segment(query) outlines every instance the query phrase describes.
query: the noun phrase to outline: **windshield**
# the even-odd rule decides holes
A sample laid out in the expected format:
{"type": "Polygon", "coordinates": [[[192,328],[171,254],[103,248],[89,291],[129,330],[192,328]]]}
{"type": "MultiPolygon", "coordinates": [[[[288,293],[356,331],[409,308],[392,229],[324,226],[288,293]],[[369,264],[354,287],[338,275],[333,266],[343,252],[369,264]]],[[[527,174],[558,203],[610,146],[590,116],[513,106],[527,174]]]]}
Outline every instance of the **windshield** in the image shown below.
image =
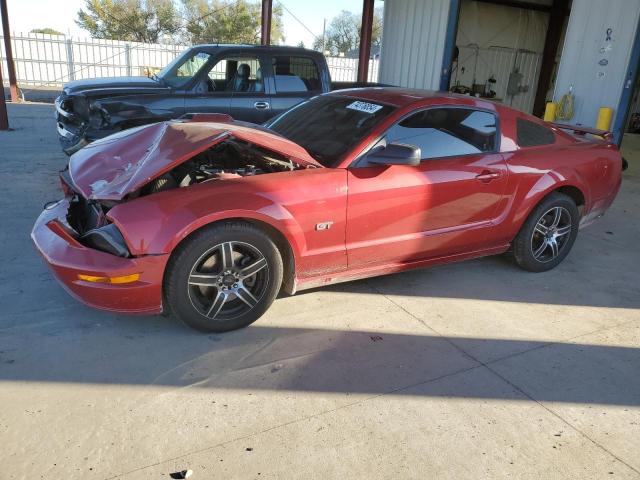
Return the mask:
{"type": "Polygon", "coordinates": [[[188,50],[176,58],[158,73],[158,77],[162,79],[168,85],[174,87],[180,87],[184,85],[196,75],[209,60],[211,55],[205,52],[197,52],[192,50],[188,50]]]}
{"type": "Polygon", "coordinates": [[[323,95],[302,103],[266,124],[269,129],[300,145],[322,165],[328,167],[334,166],[350,149],[358,143],[377,125],[393,111],[391,106],[335,95],[323,95]]]}

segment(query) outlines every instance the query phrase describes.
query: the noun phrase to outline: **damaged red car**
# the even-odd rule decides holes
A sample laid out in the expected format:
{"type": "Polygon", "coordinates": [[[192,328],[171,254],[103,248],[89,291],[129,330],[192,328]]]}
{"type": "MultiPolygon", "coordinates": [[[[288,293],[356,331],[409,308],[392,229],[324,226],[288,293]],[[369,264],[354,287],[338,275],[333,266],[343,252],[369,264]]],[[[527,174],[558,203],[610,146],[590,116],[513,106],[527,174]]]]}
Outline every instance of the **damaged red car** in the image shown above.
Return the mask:
{"type": "Polygon", "coordinates": [[[580,228],[605,213],[620,188],[623,160],[609,133],[582,128],[550,124],[502,105],[471,97],[389,88],[341,90],[313,98],[261,126],[237,122],[227,115],[201,114],[126,130],[93,143],[73,155],[61,178],[64,199],[47,205],[33,228],[32,239],[62,285],[75,297],[93,307],[128,313],[157,313],[168,310],[193,328],[220,333],[249,325],[265,312],[281,290],[290,294],[307,288],[510,251],[523,269],[539,273],[555,267],[568,255],[580,228]]]}

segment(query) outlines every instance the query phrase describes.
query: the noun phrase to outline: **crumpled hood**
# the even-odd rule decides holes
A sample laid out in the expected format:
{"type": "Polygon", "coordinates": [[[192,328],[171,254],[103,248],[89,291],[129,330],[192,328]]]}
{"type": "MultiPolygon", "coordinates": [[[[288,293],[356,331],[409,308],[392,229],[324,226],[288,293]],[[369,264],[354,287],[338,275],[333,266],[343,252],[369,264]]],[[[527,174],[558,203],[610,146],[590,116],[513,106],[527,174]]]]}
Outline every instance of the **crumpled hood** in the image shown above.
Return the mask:
{"type": "Polygon", "coordinates": [[[195,155],[231,136],[272,150],[303,166],[311,166],[322,167],[302,147],[286,139],[268,131],[233,122],[225,123],[190,121],[167,121],[126,130],[93,142],[73,155],[69,163],[69,172],[75,187],[85,198],[100,200],[120,200],[126,195],[137,190],[152,180],[191,158],[195,155]]]}

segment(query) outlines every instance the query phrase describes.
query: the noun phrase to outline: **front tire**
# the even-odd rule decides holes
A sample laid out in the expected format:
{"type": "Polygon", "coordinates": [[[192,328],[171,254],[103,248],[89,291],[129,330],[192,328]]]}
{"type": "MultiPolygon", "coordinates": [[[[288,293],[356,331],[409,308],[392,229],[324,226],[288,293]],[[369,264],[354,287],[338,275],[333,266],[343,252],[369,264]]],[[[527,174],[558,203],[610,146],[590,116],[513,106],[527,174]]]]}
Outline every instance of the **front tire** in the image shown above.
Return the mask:
{"type": "Polygon", "coordinates": [[[533,272],[541,272],[551,270],[563,261],[571,249],[578,233],[580,216],[577,206],[571,198],[558,192],[554,192],[541,201],[528,217],[515,239],[513,243],[513,254],[516,262],[521,268],[533,272]]]}
{"type": "Polygon", "coordinates": [[[262,316],[274,300],[281,286],[283,273],[283,264],[278,248],[268,235],[253,225],[241,221],[211,225],[195,233],[179,246],[170,259],[164,279],[165,300],[170,310],[182,321],[191,327],[201,331],[219,333],[246,327],[262,316]]]}

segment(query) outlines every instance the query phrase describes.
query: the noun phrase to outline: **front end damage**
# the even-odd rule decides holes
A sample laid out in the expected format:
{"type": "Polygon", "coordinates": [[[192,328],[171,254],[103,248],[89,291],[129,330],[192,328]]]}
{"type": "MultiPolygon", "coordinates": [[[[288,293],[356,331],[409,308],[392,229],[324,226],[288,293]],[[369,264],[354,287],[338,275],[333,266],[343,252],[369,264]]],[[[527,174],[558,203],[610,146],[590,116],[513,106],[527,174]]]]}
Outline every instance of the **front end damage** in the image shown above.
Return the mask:
{"type": "Polygon", "coordinates": [[[170,190],[177,190],[171,195],[180,195],[179,190],[207,183],[213,189],[218,182],[239,181],[243,178],[318,166],[301,147],[271,133],[232,123],[209,123],[185,120],[168,122],[136,128],[93,143],[72,156],[68,168],[59,175],[65,199],[48,205],[37,220],[32,232],[33,241],[61,283],[73,296],[94,307],[121,312],[156,313],[162,311],[162,280],[170,252],[134,250],[128,243],[127,225],[122,225],[109,216],[111,208],[136,208],[134,200],[141,197],[157,195],[170,190]]]}
{"type": "Polygon", "coordinates": [[[109,128],[111,119],[106,109],[97,101],[91,101],[82,95],[68,96],[64,94],[55,99],[55,114],[57,131],[64,153],[71,155],[82,148],[95,138],[102,137],[114,132],[115,128],[109,128]]]}

